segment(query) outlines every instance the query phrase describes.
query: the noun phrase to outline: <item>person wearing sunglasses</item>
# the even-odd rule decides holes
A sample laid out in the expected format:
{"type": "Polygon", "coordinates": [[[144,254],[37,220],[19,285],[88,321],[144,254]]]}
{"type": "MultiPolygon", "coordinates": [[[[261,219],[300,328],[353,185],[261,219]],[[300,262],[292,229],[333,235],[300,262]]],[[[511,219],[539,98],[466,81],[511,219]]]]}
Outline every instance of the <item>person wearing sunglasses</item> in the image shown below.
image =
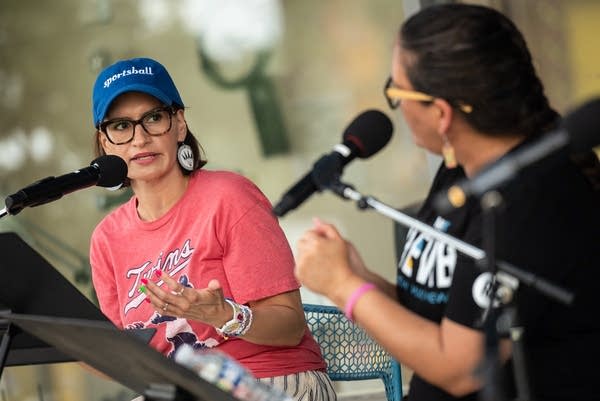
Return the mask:
{"type": "Polygon", "coordinates": [[[353,245],[332,225],[320,220],[298,240],[296,275],[305,287],[326,296],[362,327],[399,361],[414,371],[408,395],[410,401],[473,400],[531,399],[536,400],[585,400],[600,399],[595,366],[600,352],[600,320],[594,317],[597,310],[597,284],[600,279],[600,194],[594,176],[600,170],[597,155],[587,151],[586,157],[559,152],[520,170],[518,175],[490,194],[501,204],[486,215],[478,198],[470,197],[462,207],[438,213],[433,200],[455,184],[474,177],[489,165],[527,147],[557,127],[561,118],[549,104],[523,36],[511,21],[496,10],[478,5],[449,4],[426,7],[405,21],[393,46],[391,74],[383,90],[390,107],[401,112],[418,147],[444,157],[417,217],[426,224],[481,249],[493,249],[492,260],[502,260],[575,293],[574,303],[566,305],[523,282],[516,288],[514,280],[494,281],[486,266],[459,252],[455,246],[410,227],[397,268],[397,280],[392,284],[368,268],[353,245]],[[508,319],[516,344],[507,339],[509,329],[483,324],[501,313],[505,323],[510,310],[516,310],[516,319],[508,319]],[[514,298],[494,298],[492,310],[487,310],[497,282],[502,284],[502,292],[514,298]],[[592,160],[586,170],[575,160],[592,160]],[[523,346],[524,352],[519,354],[515,345],[523,346]],[[487,220],[494,215],[495,226],[487,220]]]}
{"type": "Polygon", "coordinates": [[[117,155],[126,162],[128,169],[125,185],[131,188],[133,195],[128,201],[108,214],[96,227],[91,237],[90,254],[93,284],[102,311],[117,326],[124,329],[149,327],[158,330],[149,344],[168,357],[173,357],[184,343],[196,349],[215,348],[236,359],[257,378],[283,390],[296,400],[335,400],[336,396],[318,345],[307,328],[297,281],[294,276],[292,252],[266,198],[252,182],[237,173],[207,170],[200,145],[188,127],[185,117],[185,106],[173,81],[163,65],[150,58],[135,58],[119,61],[101,71],[93,88],[93,112],[96,155],[117,155]]]}

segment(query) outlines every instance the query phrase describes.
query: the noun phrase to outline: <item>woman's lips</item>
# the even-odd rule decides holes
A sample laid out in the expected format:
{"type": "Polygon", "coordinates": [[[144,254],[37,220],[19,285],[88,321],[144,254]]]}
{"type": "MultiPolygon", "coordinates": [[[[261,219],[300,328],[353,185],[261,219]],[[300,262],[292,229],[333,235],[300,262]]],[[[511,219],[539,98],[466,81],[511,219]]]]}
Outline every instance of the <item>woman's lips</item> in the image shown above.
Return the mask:
{"type": "Polygon", "coordinates": [[[139,163],[149,163],[153,161],[158,155],[155,153],[140,153],[131,158],[131,162],[132,161],[139,163]]]}

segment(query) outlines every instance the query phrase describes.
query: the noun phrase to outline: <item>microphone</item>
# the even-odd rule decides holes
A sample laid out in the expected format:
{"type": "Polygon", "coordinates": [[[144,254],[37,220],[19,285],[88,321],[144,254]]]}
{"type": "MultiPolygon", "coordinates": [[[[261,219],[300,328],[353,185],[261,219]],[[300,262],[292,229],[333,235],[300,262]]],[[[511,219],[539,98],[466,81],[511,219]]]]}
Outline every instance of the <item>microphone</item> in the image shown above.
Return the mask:
{"type": "Polygon", "coordinates": [[[468,197],[473,196],[478,197],[495,188],[512,178],[523,168],[543,158],[561,150],[565,150],[570,154],[575,154],[585,152],[600,144],[600,98],[596,98],[585,103],[566,115],[562,120],[558,129],[549,132],[527,145],[487,166],[479,173],[470,179],[464,179],[449,188],[447,192],[438,194],[434,200],[434,205],[439,213],[445,213],[454,208],[459,208],[464,205],[468,197]]]}
{"type": "Polygon", "coordinates": [[[52,176],[42,179],[32,184],[9,196],[5,199],[6,211],[8,214],[17,215],[23,208],[38,206],[58,199],[68,193],[94,185],[110,188],[120,186],[127,175],[127,166],[124,160],[117,156],[111,155],[105,155],[99,157],[91,162],[89,167],[86,167],[67,174],[56,177],[52,176]]]}
{"type": "Polygon", "coordinates": [[[343,133],[343,142],[334,146],[332,152],[321,157],[309,172],[284,194],[282,198],[273,208],[273,213],[280,217],[298,206],[315,192],[321,190],[322,184],[327,181],[324,177],[339,175],[342,171],[344,166],[355,158],[367,158],[381,150],[389,141],[392,135],[393,127],[391,120],[383,113],[377,110],[367,110],[356,117],[349,125],[343,133]]]}

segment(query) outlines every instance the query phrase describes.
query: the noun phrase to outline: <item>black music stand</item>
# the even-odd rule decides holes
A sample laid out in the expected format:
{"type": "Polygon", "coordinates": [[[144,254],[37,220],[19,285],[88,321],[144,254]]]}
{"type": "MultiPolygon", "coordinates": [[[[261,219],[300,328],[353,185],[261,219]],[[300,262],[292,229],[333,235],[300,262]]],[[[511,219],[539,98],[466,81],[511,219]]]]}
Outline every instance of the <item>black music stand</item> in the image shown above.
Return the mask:
{"type": "Polygon", "coordinates": [[[64,353],[84,362],[131,389],[145,395],[147,399],[171,401],[209,400],[214,401],[237,401],[233,396],[201,378],[191,370],[166,357],[145,343],[137,336],[118,329],[110,323],[83,319],[59,318],[8,313],[0,313],[0,316],[17,325],[26,331],[52,345],[64,353]]]}
{"type": "MultiPolygon", "coordinates": [[[[0,287],[0,310],[5,312],[60,317],[82,318],[95,321],[108,322],[106,316],[87,298],[55,269],[41,256],[21,239],[16,233],[0,233],[0,273],[5,282],[0,287]]],[[[75,361],[74,357],[64,353],[27,332],[24,332],[5,319],[0,319],[0,332],[4,331],[0,344],[0,377],[5,366],[12,366],[75,361]]],[[[155,329],[143,329],[135,331],[145,342],[149,341],[155,329]]]]}

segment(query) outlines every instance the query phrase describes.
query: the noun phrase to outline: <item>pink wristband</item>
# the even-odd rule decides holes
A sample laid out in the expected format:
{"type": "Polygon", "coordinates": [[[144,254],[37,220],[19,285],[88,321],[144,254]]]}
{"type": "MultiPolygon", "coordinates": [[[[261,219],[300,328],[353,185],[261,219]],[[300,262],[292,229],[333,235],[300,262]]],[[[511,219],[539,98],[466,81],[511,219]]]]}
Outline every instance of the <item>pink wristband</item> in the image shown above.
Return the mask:
{"type": "Polygon", "coordinates": [[[344,309],[344,314],[348,320],[353,321],[353,310],[356,303],[362,295],[376,287],[374,283],[366,282],[360,286],[351,294],[346,303],[344,309]]]}

